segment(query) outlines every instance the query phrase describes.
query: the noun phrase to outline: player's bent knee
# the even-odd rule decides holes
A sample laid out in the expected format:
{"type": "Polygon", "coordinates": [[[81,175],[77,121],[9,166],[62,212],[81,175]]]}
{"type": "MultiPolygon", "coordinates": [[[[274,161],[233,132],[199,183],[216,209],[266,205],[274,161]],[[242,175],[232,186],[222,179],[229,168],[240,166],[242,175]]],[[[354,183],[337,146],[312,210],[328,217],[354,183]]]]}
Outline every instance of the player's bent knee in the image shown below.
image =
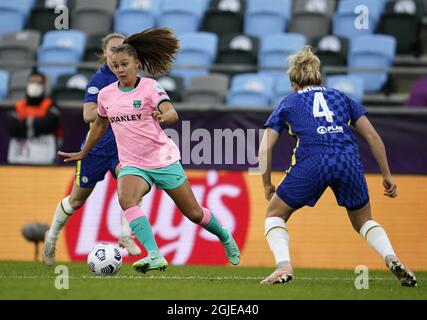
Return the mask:
{"type": "Polygon", "coordinates": [[[120,195],[119,198],[119,203],[122,209],[125,210],[126,210],[134,206],[137,206],[138,204],[139,199],[134,199],[136,198],[126,195],[120,195]]]}
{"type": "Polygon", "coordinates": [[[69,199],[69,203],[73,210],[75,211],[79,209],[84,205],[85,201],[85,200],[78,199],[74,199],[70,197],[69,199]]]}
{"type": "Polygon", "coordinates": [[[203,212],[202,208],[198,207],[200,208],[194,208],[185,212],[185,216],[191,221],[196,224],[198,224],[202,221],[203,217],[203,212]]]}

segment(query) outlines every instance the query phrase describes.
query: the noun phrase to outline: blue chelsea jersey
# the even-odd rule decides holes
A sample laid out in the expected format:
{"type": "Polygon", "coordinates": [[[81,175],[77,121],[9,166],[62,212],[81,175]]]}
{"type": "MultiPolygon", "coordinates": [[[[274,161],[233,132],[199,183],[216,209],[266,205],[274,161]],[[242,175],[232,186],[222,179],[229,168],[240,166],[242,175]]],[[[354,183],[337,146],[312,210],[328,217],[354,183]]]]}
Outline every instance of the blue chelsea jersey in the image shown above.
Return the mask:
{"type": "Polygon", "coordinates": [[[320,153],[335,154],[351,154],[359,158],[359,153],[357,143],[354,135],[349,125],[354,125],[359,118],[367,113],[367,110],[360,104],[337,90],[320,86],[315,86],[302,89],[286,97],[277,107],[266,122],[265,127],[269,127],[280,133],[286,128],[292,136],[296,136],[298,140],[295,155],[296,159],[320,153]]]}
{"type": "MultiPolygon", "coordinates": [[[[117,81],[116,75],[109,69],[108,65],[104,65],[97,71],[91,79],[87,86],[84,102],[92,102],[97,103],[98,94],[101,89],[117,81]]],[[[108,126],[107,130],[96,145],[91,149],[90,154],[94,155],[105,156],[109,156],[113,155],[117,153],[117,148],[114,134],[110,126],[108,126]]],[[[82,144],[82,149],[86,139],[82,144]]]]}

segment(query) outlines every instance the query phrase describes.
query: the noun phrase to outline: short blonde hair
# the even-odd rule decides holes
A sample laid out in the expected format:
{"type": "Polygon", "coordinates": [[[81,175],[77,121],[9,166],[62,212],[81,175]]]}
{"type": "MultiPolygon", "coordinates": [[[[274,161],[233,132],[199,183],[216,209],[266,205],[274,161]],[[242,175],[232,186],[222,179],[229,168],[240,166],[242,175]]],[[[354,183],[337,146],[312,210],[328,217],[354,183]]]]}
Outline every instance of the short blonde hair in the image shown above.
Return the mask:
{"type": "Polygon", "coordinates": [[[289,56],[289,67],[288,72],[291,82],[296,84],[301,87],[313,85],[322,85],[322,78],[320,68],[321,64],[320,60],[313,52],[311,46],[304,46],[300,51],[293,55],[289,56]]]}

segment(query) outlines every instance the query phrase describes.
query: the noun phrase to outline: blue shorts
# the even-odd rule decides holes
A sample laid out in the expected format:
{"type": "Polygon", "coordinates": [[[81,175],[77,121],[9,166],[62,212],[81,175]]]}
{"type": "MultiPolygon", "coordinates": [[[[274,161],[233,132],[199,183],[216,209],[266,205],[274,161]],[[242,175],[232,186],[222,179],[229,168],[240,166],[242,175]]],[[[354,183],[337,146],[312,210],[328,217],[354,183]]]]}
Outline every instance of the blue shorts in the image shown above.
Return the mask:
{"type": "Polygon", "coordinates": [[[77,162],[75,183],[82,188],[90,188],[95,186],[97,182],[102,181],[109,170],[112,174],[116,179],[115,169],[119,162],[117,153],[112,156],[103,156],[93,155],[89,154],[86,158],[77,162]]]}
{"type": "Polygon", "coordinates": [[[335,195],[338,205],[342,206],[350,210],[357,210],[365,206],[369,201],[368,189],[364,174],[363,166],[359,158],[351,155],[342,154],[338,156],[326,155],[320,155],[310,156],[300,161],[288,171],[288,174],[276,190],[277,195],[292,208],[297,209],[307,205],[313,207],[325,191],[327,187],[331,187],[335,195]]]}

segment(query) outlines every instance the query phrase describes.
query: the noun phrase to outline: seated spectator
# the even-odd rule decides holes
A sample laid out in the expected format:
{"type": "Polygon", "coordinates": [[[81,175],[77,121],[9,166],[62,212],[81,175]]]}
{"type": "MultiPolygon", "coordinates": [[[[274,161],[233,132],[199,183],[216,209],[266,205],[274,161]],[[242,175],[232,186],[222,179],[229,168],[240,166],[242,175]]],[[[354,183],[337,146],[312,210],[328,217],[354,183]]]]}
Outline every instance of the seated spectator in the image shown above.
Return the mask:
{"type": "Polygon", "coordinates": [[[409,99],[407,103],[407,106],[414,107],[420,107],[424,106],[427,107],[427,76],[420,78],[415,81],[412,86],[409,99]]]}
{"type": "Polygon", "coordinates": [[[8,157],[10,163],[36,163],[46,164],[51,163],[55,160],[57,145],[56,138],[59,126],[59,111],[54,105],[53,99],[47,96],[47,80],[44,74],[34,71],[29,74],[27,81],[26,98],[19,100],[15,103],[15,110],[7,114],[7,122],[8,132],[10,136],[9,152],[8,157]]]}

